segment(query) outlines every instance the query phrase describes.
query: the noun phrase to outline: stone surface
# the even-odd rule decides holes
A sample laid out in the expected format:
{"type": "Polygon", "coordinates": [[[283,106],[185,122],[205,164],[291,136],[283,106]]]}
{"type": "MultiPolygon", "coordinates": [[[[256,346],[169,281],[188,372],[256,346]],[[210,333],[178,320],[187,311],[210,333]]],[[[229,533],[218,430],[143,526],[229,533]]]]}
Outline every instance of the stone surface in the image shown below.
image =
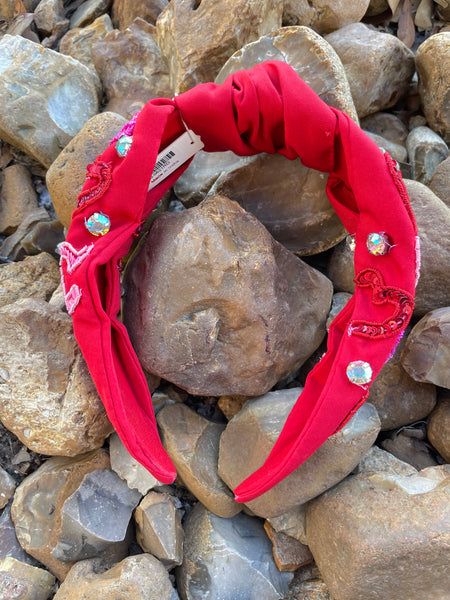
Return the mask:
{"type": "Polygon", "coordinates": [[[377,134],[370,132],[366,131],[367,135],[378,145],[380,149],[387,151],[391,156],[393,158],[399,162],[403,163],[407,161],[408,155],[407,151],[404,145],[398,144],[387,139],[377,134]]]}
{"type": "Polygon", "coordinates": [[[8,557],[0,561],[0,588],[3,600],[48,600],[54,590],[55,578],[47,571],[19,561],[12,557],[8,557]]]}
{"type": "MultiPolygon", "coordinates": [[[[393,475],[412,475],[417,473],[417,470],[411,465],[399,459],[387,451],[375,445],[373,445],[359,463],[356,472],[360,474],[364,473],[379,472],[384,472],[393,475]]],[[[305,522],[306,520],[306,513],[305,515],[305,522]]]]}
{"type": "Polygon", "coordinates": [[[431,178],[431,179],[428,185],[435,195],[438,196],[450,209],[450,186],[448,182],[450,181],[450,156],[439,164],[431,178]]]}
{"type": "Polygon", "coordinates": [[[450,396],[445,396],[440,399],[437,406],[430,416],[427,428],[428,439],[436,450],[439,452],[446,462],[450,463],[450,396]]]}
{"type": "Polygon", "coordinates": [[[328,33],[352,23],[359,22],[364,15],[369,5],[369,0],[356,0],[348,3],[344,0],[340,0],[332,2],[328,0],[285,0],[283,11],[283,23],[289,25],[304,25],[310,27],[321,34],[328,33]]]}
{"type": "Polygon", "coordinates": [[[335,290],[339,292],[345,292],[353,294],[355,290],[355,284],[354,279],[355,275],[354,262],[354,250],[352,250],[346,239],[334,248],[327,266],[327,275],[333,282],[335,290]]]}
{"type": "Polygon", "coordinates": [[[331,298],[331,286],[329,280],[294,256],[274,240],[257,220],[235,203],[221,197],[211,197],[195,208],[179,213],[164,213],[154,224],[147,240],[126,275],[125,321],[139,358],[145,369],[166,379],[194,394],[219,396],[224,394],[257,395],[266,392],[279,380],[299,367],[322,341],[331,298]]]}
{"type": "Polygon", "coordinates": [[[313,558],[307,545],[302,544],[293,538],[283,533],[275,531],[267,520],[263,526],[273,546],[273,554],[276,565],[280,571],[287,571],[291,572],[296,570],[302,566],[312,562],[313,558]]]}
{"type": "Polygon", "coordinates": [[[0,184],[1,188],[0,199],[0,232],[7,235],[15,231],[27,214],[37,209],[37,195],[32,183],[31,175],[29,171],[24,165],[18,164],[14,164],[2,170],[0,184]]]}
{"type": "Polygon", "coordinates": [[[26,215],[14,233],[8,236],[0,245],[0,256],[11,261],[20,261],[26,257],[26,251],[22,244],[22,242],[29,234],[33,232],[34,228],[45,222],[49,222],[50,218],[44,207],[39,207],[26,215]]]}
{"type": "Polygon", "coordinates": [[[156,24],[158,40],[162,55],[169,67],[171,87],[174,93],[181,93],[200,83],[213,80],[227,59],[244,45],[280,27],[283,5],[282,0],[201,0],[194,3],[190,0],[177,0],[169,3],[159,16],[156,24]]]}
{"type": "Polygon", "coordinates": [[[115,25],[118,29],[123,30],[131,25],[135,18],[139,17],[154,25],[160,13],[168,4],[168,0],[113,0],[112,11],[112,18],[115,25]]]}
{"type": "Polygon", "coordinates": [[[215,516],[198,503],[188,515],[185,522],[184,560],[182,566],[177,571],[177,581],[179,593],[183,600],[203,600],[207,598],[220,598],[224,600],[234,600],[238,598],[258,598],[258,600],[275,600],[283,597],[292,578],[291,573],[280,573],[277,568],[273,559],[271,545],[264,531],[263,525],[256,519],[240,514],[228,520],[215,516]]]}
{"type": "Polygon", "coordinates": [[[166,493],[149,492],[135,510],[136,534],[137,540],[143,550],[151,554],[157,558],[169,569],[181,564],[183,559],[183,531],[180,517],[172,497],[166,493]]]}
{"type": "Polygon", "coordinates": [[[402,353],[401,360],[402,365],[412,378],[417,381],[432,383],[450,389],[450,371],[449,367],[450,361],[450,306],[430,312],[418,322],[411,332],[402,353]]]}
{"type": "Polygon", "coordinates": [[[389,452],[400,460],[413,466],[415,469],[420,470],[429,467],[436,466],[437,462],[431,451],[430,446],[422,439],[416,437],[419,432],[414,428],[406,428],[392,433],[389,438],[384,439],[380,443],[382,448],[389,452]]]}
{"type": "Polygon", "coordinates": [[[98,112],[97,77],[91,70],[72,58],[47,49],[22,37],[5,35],[0,42],[0,137],[31,156],[48,168],[60,152],[90,117],[98,112]]]}
{"type": "Polygon", "coordinates": [[[73,14],[70,20],[70,27],[75,28],[82,27],[90,24],[97,18],[107,12],[111,4],[112,0],[86,0],[79,6],[73,14]]]}
{"type": "Polygon", "coordinates": [[[429,125],[434,131],[443,137],[446,142],[450,144],[450,55],[449,51],[450,43],[450,31],[445,31],[431,36],[420,45],[416,54],[416,62],[419,79],[419,88],[423,109],[429,125]]]}
{"type": "Polygon", "coordinates": [[[248,397],[236,395],[229,395],[227,396],[221,396],[218,401],[217,405],[223,413],[228,421],[237,414],[241,410],[245,403],[248,399],[248,397]]]}
{"type": "Polygon", "coordinates": [[[299,582],[295,587],[293,592],[285,597],[285,600],[335,600],[331,595],[325,583],[319,578],[314,578],[299,582]]]}
{"type": "Polygon", "coordinates": [[[20,299],[31,297],[42,300],[48,301],[60,283],[60,273],[57,261],[47,253],[42,253],[35,256],[31,256],[22,261],[3,265],[0,268],[0,306],[10,304],[20,299]]]}
{"type": "Polygon", "coordinates": [[[4,508],[14,493],[15,488],[16,486],[14,478],[6,471],[0,467],[0,509],[4,508]]]}
{"type": "Polygon", "coordinates": [[[344,292],[339,292],[333,295],[332,305],[327,319],[326,326],[328,331],[331,324],[334,319],[345,306],[352,296],[351,294],[344,292]]]}
{"type": "Polygon", "coordinates": [[[102,40],[95,43],[92,47],[92,54],[95,66],[101,78],[108,102],[106,109],[110,111],[119,113],[128,118],[143,107],[148,100],[159,97],[169,97],[173,95],[170,87],[168,70],[155,40],[155,30],[153,26],[147,23],[142,19],[137,19],[124,31],[112,30],[102,40]]]}
{"type": "Polygon", "coordinates": [[[18,539],[24,550],[44,564],[57,578],[63,580],[71,567],[71,563],[64,563],[55,559],[52,555],[52,551],[57,544],[61,523],[61,510],[65,501],[78,487],[86,474],[97,469],[109,468],[109,458],[106,452],[97,450],[77,458],[65,458],[59,457],[51,458],[25,479],[17,488],[11,510],[12,517],[14,522],[18,539]]]}
{"type": "Polygon", "coordinates": [[[282,533],[298,541],[303,545],[307,545],[306,530],[306,513],[307,503],[294,507],[278,516],[268,518],[267,520],[276,532],[282,533]]]}
{"type": "Polygon", "coordinates": [[[65,562],[75,561],[97,557],[109,549],[117,562],[126,556],[128,543],[126,539],[132,513],[143,496],[136,490],[131,490],[117,474],[110,470],[104,469],[87,473],[74,493],[66,499],[61,509],[61,524],[58,536],[58,541],[52,552],[52,557],[65,562]]]}
{"type": "Polygon", "coordinates": [[[16,535],[14,524],[11,518],[11,502],[2,510],[0,517],[0,560],[1,560],[7,557],[12,557],[22,562],[26,562],[28,564],[36,565],[39,563],[36,560],[25,552],[19,542],[16,535]]]}
{"type": "Polygon", "coordinates": [[[401,119],[392,113],[382,112],[378,112],[364,117],[361,121],[361,126],[364,130],[378,135],[396,144],[405,145],[407,136],[409,132],[408,129],[401,119]]]}
{"type": "Polygon", "coordinates": [[[96,599],[107,600],[129,599],[136,600],[178,600],[178,596],[173,588],[168,575],[163,565],[154,557],[148,554],[141,554],[128,557],[106,571],[98,563],[96,559],[77,562],[55,595],[54,600],[96,599]]]}
{"type": "Polygon", "coordinates": [[[63,0],[40,0],[40,1],[34,12],[34,22],[37,29],[43,34],[49,36],[53,33],[58,26],[61,27],[61,25],[67,29],[69,26],[69,21],[65,18],[63,0]]]}
{"type": "Polygon", "coordinates": [[[414,380],[404,369],[401,364],[400,356],[407,342],[408,329],[398,345],[393,357],[385,364],[370,388],[369,395],[369,401],[377,410],[381,423],[381,430],[390,430],[421,420],[431,413],[436,403],[436,387],[428,383],[421,383],[414,380]]]}
{"type": "MultiPolygon", "coordinates": [[[[265,518],[277,516],[315,497],[341,480],[352,471],[376,439],[380,425],[376,410],[366,402],[340,431],[330,438],[305,462],[290,475],[263,495],[247,503],[252,512],[265,518]]],[[[261,467],[275,443],[287,418],[301,391],[298,387],[269,393],[262,397],[249,401],[240,412],[228,424],[220,442],[219,465],[219,476],[233,489],[252,473],[261,467]]]]}
{"type": "Polygon", "coordinates": [[[143,466],[134,459],[129,453],[120,439],[117,433],[113,433],[109,440],[111,467],[127,484],[132,489],[136,489],[144,496],[148,491],[159,484],[158,480],[143,466]]]}
{"type": "Polygon", "coordinates": [[[179,476],[190,492],[212,512],[222,517],[231,517],[240,512],[242,506],[235,501],[232,493],[217,475],[217,464],[219,452],[219,441],[225,426],[207,420],[183,404],[178,403],[164,408],[158,413],[157,418],[163,444],[174,464],[179,476]]]}
{"type": "Polygon", "coordinates": [[[449,152],[448,148],[443,139],[428,127],[415,127],[408,136],[407,141],[407,147],[409,158],[413,168],[413,178],[425,184],[428,184],[433,174],[440,163],[447,158],[449,152]]]}
{"type": "Polygon", "coordinates": [[[21,239],[20,244],[24,250],[28,255],[33,255],[45,252],[56,255],[58,251],[58,245],[64,241],[65,237],[64,228],[58,219],[57,219],[36,223],[28,233],[21,239]]]}
{"type": "Polygon", "coordinates": [[[450,475],[444,466],[423,470],[420,474],[405,476],[383,473],[371,473],[350,477],[309,504],[307,515],[307,534],[310,547],[324,580],[333,596],[338,600],[372,600],[402,598],[410,600],[443,600],[448,594],[450,583],[449,562],[449,540],[450,506],[448,502],[450,475]]]}
{"type": "Polygon", "coordinates": [[[2,350],[0,362],[0,417],[5,426],[15,434],[30,449],[43,454],[73,456],[101,446],[112,429],[73,334],[71,317],[41,300],[27,298],[0,308],[0,346],[2,350]]]}
{"type": "Polygon", "coordinates": [[[407,94],[410,80],[415,70],[413,53],[395,36],[372,29],[361,23],[354,23],[327,35],[325,39],[331,44],[339,56],[344,66],[347,76],[355,105],[360,118],[365,116],[388,108],[394,105],[407,94]]]}
{"type": "Polygon", "coordinates": [[[62,224],[68,228],[70,224],[72,213],[76,207],[77,198],[85,182],[87,165],[93,163],[97,155],[104,151],[114,137],[126,122],[123,117],[114,113],[104,112],[93,117],[85,124],[79,132],[62,151],[47,171],[46,182],[56,212],[62,224]]]}
{"type": "Polygon", "coordinates": [[[106,14],[99,17],[91,24],[85,27],[78,27],[70,30],[61,38],[59,49],[60,53],[71,56],[91,69],[95,69],[94,62],[92,56],[92,48],[93,44],[103,39],[113,28],[110,16],[106,14]]]}

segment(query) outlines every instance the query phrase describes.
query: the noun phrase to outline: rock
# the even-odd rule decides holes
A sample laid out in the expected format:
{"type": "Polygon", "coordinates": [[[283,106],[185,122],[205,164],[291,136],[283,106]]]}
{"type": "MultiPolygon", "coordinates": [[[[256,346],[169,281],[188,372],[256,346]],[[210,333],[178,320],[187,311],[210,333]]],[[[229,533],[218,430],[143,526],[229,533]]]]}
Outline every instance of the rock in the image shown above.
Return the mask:
{"type": "Polygon", "coordinates": [[[100,567],[96,559],[86,560],[76,563],[55,595],[54,600],[72,600],[84,598],[97,598],[103,600],[116,600],[120,598],[134,600],[178,600],[178,596],[173,588],[168,575],[163,565],[154,557],[148,554],[140,554],[135,556],[129,556],[108,570],[100,567]]]}
{"type": "Polygon", "coordinates": [[[446,462],[450,463],[450,400],[448,396],[440,399],[436,408],[430,416],[427,429],[427,432],[429,440],[433,446],[440,454],[446,462]]]}
{"type": "Polygon", "coordinates": [[[111,140],[118,132],[126,122],[124,118],[114,113],[104,112],[93,117],[85,124],[79,132],[62,151],[47,171],[46,180],[47,186],[51,196],[52,202],[59,219],[64,226],[68,228],[71,222],[71,216],[76,206],[77,198],[85,182],[87,165],[93,163],[98,154],[102,153],[109,144],[111,140]]]}
{"type": "Polygon", "coordinates": [[[11,518],[11,502],[2,510],[0,517],[0,561],[7,557],[12,557],[22,562],[35,566],[39,564],[38,562],[24,551],[17,538],[13,522],[11,518]]]}
{"type": "Polygon", "coordinates": [[[64,228],[59,220],[53,220],[51,221],[39,222],[23,237],[20,243],[27,254],[32,255],[45,252],[56,254],[58,245],[64,241],[65,237],[64,228]]]}
{"type": "Polygon", "coordinates": [[[396,144],[403,145],[404,147],[409,132],[406,126],[399,117],[391,113],[379,112],[364,117],[361,121],[361,126],[363,130],[376,134],[396,144]]]}
{"type": "Polygon", "coordinates": [[[242,506],[235,501],[232,493],[217,475],[217,466],[220,437],[224,429],[223,425],[211,422],[199,415],[183,404],[177,403],[166,407],[158,413],[157,418],[163,444],[174,464],[179,477],[192,494],[213,513],[226,518],[231,517],[240,512],[242,506]]]}
{"type": "Polygon", "coordinates": [[[31,175],[28,169],[24,166],[20,164],[14,164],[3,169],[1,174],[0,217],[0,232],[8,235],[16,230],[27,214],[31,213],[38,208],[37,201],[37,195],[32,183],[31,175]]]}
{"type": "Polygon", "coordinates": [[[139,17],[152,24],[155,25],[157,18],[162,10],[167,6],[169,0],[113,0],[112,11],[112,17],[114,24],[118,29],[123,30],[130,26],[135,19],[135,18],[139,17]]]}
{"type": "Polygon", "coordinates": [[[406,149],[404,146],[391,141],[377,134],[366,131],[365,133],[378,145],[380,149],[387,151],[394,159],[401,163],[407,162],[408,154],[406,149]]]}
{"type": "Polygon", "coordinates": [[[375,30],[361,23],[354,23],[327,35],[325,39],[332,45],[343,63],[347,76],[355,105],[360,118],[393,106],[403,97],[407,95],[410,81],[415,70],[413,53],[395,36],[375,30]]]}
{"type": "Polygon", "coordinates": [[[319,578],[315,578],[310,580],[302,581],[297,585],[296,584],[294,595],[288,595],[285,600],[333,600],[325,583],[319,578]]]}
{"type": "Polygon", "coordinates": [[[11,557],[7,557],[0,561],[0,588],[2,591],[2,597],[6,600],[48,600],[54,590],[55,578],[45,570],[19,561],[11,557]]]}
{"type": "Polygon", "coordinates": [[[16,490],[11,510],[11,514],[15,525],[17,537],[24,550],[40,561],[60,580],[64,579],[70,568],[72,563],[64,563],[55,559],[52,555],[52,551],[57,544],[61,525],[61,510],[65,501],[78,487],[86,474],[97,469],[109,468],[109,459],[107,453],[100,449],[76,458],[68,458],[56,457],[48,460],[22,482],[16,490]]]}
{"type": "Polygon", "coordinates": [[[149,492],[135,510],[136,532],[137,540],[143,550],[153,555],[161,561],[168,570],[183,563],[183,531],[180,517],[173,499],[168,493],[149,492]]]}
{"type": "Polygon", "coordinates": [[[22,261],[6,264],[0,267],[0,306],[4,306],[13,303],[17,300],[31,297],[42,300],[48,301],[60,283],[60,273],[57,261],[46,253],[42,253],[35,256],[31,256],[22,261]]]}
{"type": "Polygon", "coordinates": [[[37,44],[18,36],[5,35],[0,41],[0,137],[34,158],[43,165],[48,168],[60,152],[78,132],[86,121],[98,112],[98,103],[97,90],[98,80],[92,71],[74,59],[44,48],[37,44]]]}
{"type": "Polygon", "coordinates": [[[302,0],[285,0],[283,12],[283,24],[292,25],[306,25],[321,34],[328,33],[351,23],[359,22],[363,17],[369,5],[369,0],[359,0],[348,2],[341,0],[331,2],[327,0],[314,0],[310,1],[302,0]]]}
{"type": "Polygon", "coordinates": [[[450,82],[449,78],[450,66],[449,61],[450,31],[445,31],[431,36],[422,43],[417,49],[416,58],[417,71],[419,76],[419,88],[423,111],[430,127],[444,139],[446,143],[450,143],[450,113],[449,109],[450,97],[450,82]]]}
{"type": "Polygon", "coordinates": [[[307,532],[310,549],[333,598],[349,600],[372,600],[400,598],[411,600],[440,600],[446,597],[450,586],[449,561],[449,537],[450,507],[448,500],[450,477],[446,467],[433,467],[414,475],[405,476],[382,473],[363,474],[350,477],[309,504],[307,515],[307,532]]]}
{"type": "Polygon", "coordinates": [[[12,0],[0,0],[0,19],[5,20],[9,20],[13,18],[15,13],[15,5],[10,1],[12,0]]]}
{"type": "Polygon", "coordinates": [[[425,184],[428,184],[438,165],[447,158],[449,152],[448,148],[443,139],[428,127],[416,127],[409,134],[407,140],[407,147],[409,158],[413,168],[413,178],[425,184]]]}
{"type": "MultiPolygon", "coordinates": [[[[389,452],[377,446],[372,446],[367,453],[362,459],[358,465],[357,469],[357,473],[361,474],[375,472],[384,472],[393,475],[410,475],[418,473],[416,469],[408,463],[399,459],[389,452]]],[[[306,520],[306,513],[305,515],[305,522],[306,520]]],[[[305,543],[307,543],[307,537],[305,543]]]]}
{"type": "Polygon", "coordinates": [[[339,292],[345,292],[353,294],[355,290],[355,284],[354,279],[355,275],[354,262],[354,251],[349,241],[350,236],[347,236],[346,240],[337,245],[333,250],[327,268],[327,275],[333,282],[335,290],[339,292]]]}
{"type": "Polygon", "coordinates": [[[278,516],[268,518],[267,520],[276,532],[282,533],[298,541],[303,545],[307,545],[306,530],[306,512],[307,504],[295,506],[293,508],[278,516]]]}
{"type": "Polygon", "coordinates": [[[418,470],[438,465],[431,451],[429,446],[424,440],[417,437],[419,431],[412,427],[393,432],[390,437],[381,441],[381,447],[402,461],[411,465],[418,470]]]}
{"type": "Polygon", "coordinates": [[[280,571],[287,571],[291,572],[296,570],[302,566],[312,562],[313,558],[309,550],[308,546],[302,544],[296,540],[282,533],[276,532],[267,520],[264,525],[264,528],[273,545],[273,554],[276,565],[280,571]]]}
{"type": "Polygon", "coordinates": [[[275,600],[283,597],[292,578],[291,573],[280,573],[273,560],[271,545],[265,533],[262,525],[257,519],[241,514],[229,519],[225,519],[215,516],[198,503],[187,516],[185,523],[184,559],[182,566],[177,571],[177,582],[180,595],[185,600],[202,600],[206,598],[220,598],[224,600],[233,600],[237,598],[250,598],[257,593],[258,600],[275,600]]]}
{"type": "Polygon", "coordinates": [[[112,0],[86,0],[79,6],[73,14],[70,20],[70,28],[76,28],[85,26],[90,24],[98,17],[107,12],[111,4],[112,0]]]}
{"type": "Polygon", "coordinates": [[[101,78],[108,102],[107,110],[121,114],[128,118],[143,107],[146,102],[156,97],[171,97],[172,93],[169,82],[169,72],[154,38],[156,29],[142,19],[136,19],[131,26],[124,31],[112,30],[102,40],[95,43],[92,47],[92,54],[95,66],[101,78]]]}
{"type": "Polygon", "coordinates": [[[26,251],[22,244],[22,242],[29,234],[33,232],[34,228],[44,222],[48,222],[50,218],[44,207],[39,207],[31,212],[26,214],[15,232],[6,238],[0,246],[0,256],[11,261],[18,261],[24,259],[26,255],[26,251]]]}
{"type": "Polygon", "coordinates": [[[431,178],[431,179],[428,185],[431,190],[437,196],[450,208],[450,187],[448,183],[450,180],[450,156],[439,164],[431,178]]]}
{"type": "Polygon", "coordinates": [[[59,52],[63,54],[71,56],[93,70],[96,70],[92,56],[92,48],[93,44],[103,39],[113,28],[110,16],[106,14],[99,17],[89,25],[85,27],[79,27],[69,30],[60,41],[59,52]]]}
{"type": "Polygon", "coordinates": [[[442,3],[436,7],[438,16],[441,20],[446,22],[450,21],[450,5],[444,6],[444,4],[442,3]]]}
{"type": "MultiPolygon", "coordinates": [[[[376,410],[366,402],[339,432],[332,436],[306,461],[291,474],[267,492],[246,504],[254,514],[266,518],[277,516],[315,497],[341,480],[353,470],[376,439],[380,425],[376,410]]],[[[282,428],[301,391],[298,387],[269,393],[262,397],[249,401],[240,412],[230,421],[221,437],[219,456],[219,475],[232,490],[262,465],[278,438],[282,428]]]]}
{"type": "Polygon", "coordinates": [[[224,394],[257,395],[266,392],[281,378],[296,370],[319,345],[323,338],[325,321],[331,300],[331,286],[329,280],[294,256],[274,240],[257,220],[235,203],[220,197],[211,197],[195,208],[179,213],[164,213],[154,224],[147,240],[126,273],[125,322],[141,362],[145,369],[162,377],[193,394],[219,396],[224,394]]]}
{"type": "Polygon", "coordinates": [[[344,292],[339,292],[335,294],[334,293],[332,303],[326,324],[327,330],[328,330],[331,324],[334,319],[345,306],[352,296],[351,294],[344,292]]]}
{"type": "Polygon", "coordinates": [[[58,26],[59,30],[63,27],[67,30],[69,27],[69,21],[65,18],[63,0],[40,0],[40,1],[34,12],[34,22],[39,32],[45,35],[50,36],[58,26]]]}
{"type": "Polygon", "coordinates": [[[234,395],[235,396],[228,395],[230,396],[221,396],[218,401],[217,405],[223,413],[228,421],[232,418],[241,410],[248,398],[244,396],[234,395]]]}
{"type": "Polygon", "coordinates": [[[72,456],[100,447],[112,429],[73,334],[71,317],[41,300],[27,298],[0,308],[0,343],[1,351],[0,419],[28,448],[42,454],[72,456]]]}
{"type": "Polygon", "coordinates": [[[202,82],[213,81],[218,72],[228,58],[236,51],[246,44],[280,27],[283,5],[281,0],[198,0],[194,3],[190,0],[177,0],[169,3],[159,16],[156,23],[158,42],[163,57],[169,67],[171,87],[174,93],[181,93],[202,82]]]}
{"type": "Polygon", "coordinates": [[[110,453],[111,467],[121,479],[125,480],[128,486],[132,489],[136,489],[140,494],[144,495],[152,488],[159,484],[158,480],[143,466],[134,459],[129,453],[120,439],[116,432],[111,435],[109,442],[110,444],[110,453]]]}
{"type": "Polygon", "coordinates": [[[14,493],[15,488],[16,486],[14,478],[6,471],[0,467],[0,509],[4,508],[14,493]]]}

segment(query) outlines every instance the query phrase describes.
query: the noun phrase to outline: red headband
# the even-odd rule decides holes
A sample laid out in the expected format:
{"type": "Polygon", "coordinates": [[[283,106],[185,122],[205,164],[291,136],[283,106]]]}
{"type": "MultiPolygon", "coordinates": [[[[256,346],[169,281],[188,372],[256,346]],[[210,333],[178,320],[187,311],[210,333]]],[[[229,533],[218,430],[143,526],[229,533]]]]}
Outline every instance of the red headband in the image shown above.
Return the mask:
{"type": "Polygon", "coordinates": [[[130,122],[88,169],[86,183],[80,195],[66,241],[61,246],[61,268],[67,308],[73,317],[74,331],[111,422],[131,454],[162,482],[171,483],[177,474],[160,441],[146,380],[122,323],[117,318],[120,306],[119,265],[142,221],[189,164],[189,160],[147,192],[159,151],[185,133],[184,123],[202,139],[206,152],[230,150],[239,155],[277,152],[292,160],[299,156],[305,166],[330,173],[327,188],[328,197],[347,230],[355,236],[355,294],[330,326],[327,352],[313,370],[276,443],[264,465],[236,488],[236,500],[245,503],[271,488],[305,461],[327,438],[341,428],[368,396],[369,386],[392,353],[411,316],[418,263],[418,240],[415,222],[397,164],[371,141],[347,115],[324,104],[285,62],[270,61],[231,75],[221,86],[212,83],[202,84],[174,99],[158,99],[148,102],[136,119],[130,122]]]}

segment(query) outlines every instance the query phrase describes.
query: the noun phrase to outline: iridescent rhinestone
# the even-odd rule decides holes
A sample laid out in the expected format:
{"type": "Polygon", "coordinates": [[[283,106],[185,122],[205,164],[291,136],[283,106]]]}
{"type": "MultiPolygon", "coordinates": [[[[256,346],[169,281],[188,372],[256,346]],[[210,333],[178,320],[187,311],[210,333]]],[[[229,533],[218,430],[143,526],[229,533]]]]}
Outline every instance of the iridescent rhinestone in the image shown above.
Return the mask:
{"type": "Polygon", "coordinates": [[[378,256],[386,254],[390,251],[391,245],[388,236],[383,232],[378,233],[370,233],[367,237],[367,248],[369,252],[374,255],[378,256]]]}
{"type": "Polygon", "coordinates": [[[351,383],[361,385],[370,383],[372,376],[372,369],[369,363],[359,360],[357,361],[353,361],[348,364],[346,372],[347,376],[351,383]]]}
{"type": "Polygon", "coordinates": [[[354,252],[356,247],[355,235],[354,234],[350,234],[346,236],[346,240],[345,238],[347,248],[352,252],[354,252]]]}
{"type": "Polygon", "coordinates": [[[133,138],[130,136],[126,135],[122,135],[117,141],[115,147],[117,152],[120,157],[125,157],[130,149],[132,144],[133,138]]]}
{"type": "Polygon", "coordinates": [[[99,213],[95,212],[85,221],[85,225],[89,232],[95,236],[102,236],[109,232],[111,223],[109,217],[103,213],[99,213]]]}

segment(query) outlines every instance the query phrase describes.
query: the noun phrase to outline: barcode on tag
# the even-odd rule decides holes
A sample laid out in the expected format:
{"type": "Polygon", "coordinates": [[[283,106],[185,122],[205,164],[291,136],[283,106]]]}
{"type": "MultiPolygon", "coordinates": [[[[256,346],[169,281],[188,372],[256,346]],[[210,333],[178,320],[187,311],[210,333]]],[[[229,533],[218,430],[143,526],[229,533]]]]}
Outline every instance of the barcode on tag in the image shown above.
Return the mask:
{"type": "Polygon", "coordinates": [[[164,179],[193,156],[198,151],[202,149],[204,145],[200,138],[190,130],[188,130],[184,133],[161,152],[158,154],[152,175],[151,181],[148,189],[150,190],[160,183],[164,179]]]}

